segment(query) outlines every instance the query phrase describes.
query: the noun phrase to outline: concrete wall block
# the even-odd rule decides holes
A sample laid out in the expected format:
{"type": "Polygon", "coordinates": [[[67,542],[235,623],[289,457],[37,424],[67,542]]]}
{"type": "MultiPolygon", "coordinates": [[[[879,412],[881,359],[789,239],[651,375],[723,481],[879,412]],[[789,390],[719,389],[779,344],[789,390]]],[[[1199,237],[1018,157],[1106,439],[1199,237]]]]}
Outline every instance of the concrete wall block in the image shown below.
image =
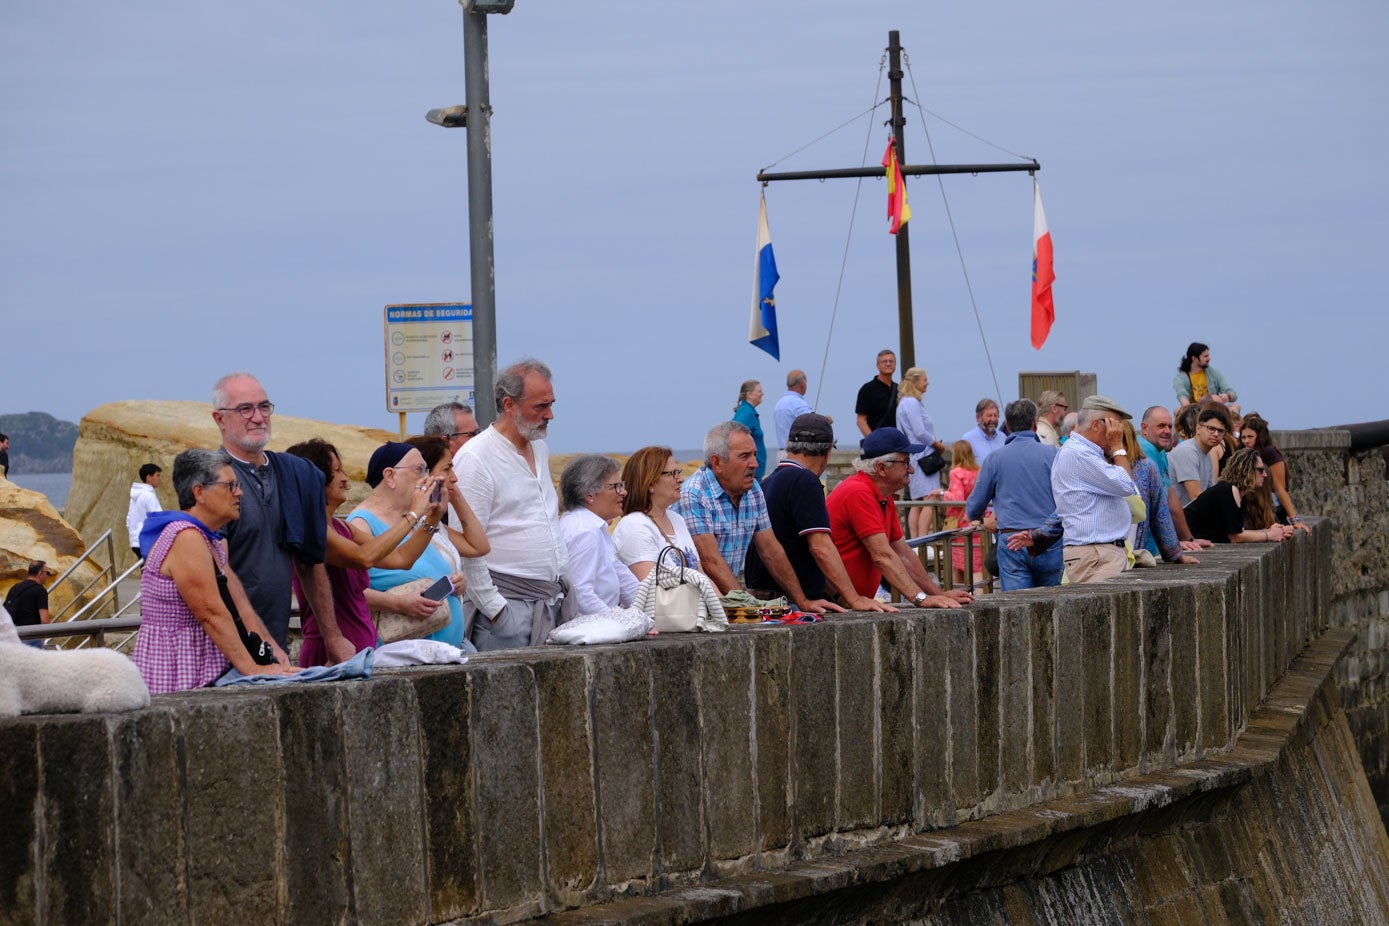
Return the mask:
{"type": "Polygon", "coordinates": [[[1078,621],[1081,629],[1082,667],[1084,682],[1084,764],[1087,775],[1106,775],[1115,769],[1115,758],[1113,728],[1114,720],[1114,660],[1113,647],[1115,616],[1114,591],[1106,589],[1104,594],[1087,594],[1073,603],[1067,619],[1078,621]]]}
{"type": "Polygon", "coordinates": [[[1031,726],[1030,741],[1033,785],[1046,792],[1057,777],[1056,646],[1056,620],[1054,603],[1048,599],[1033,602],[1033,612],[1030,624],[1031,636],[1031,726]]]}
{"type": "MultiPolygon", "coordinates": [[[[1039,609],[1035,603],[1003,605],[998,612],[999,639],[998,732],[1000,786],[1009,806],[1017,806],[1022,803],[1032,781],[1031,741],[1033,716],[1031,675],[1033,624],[1039,617],[1039,609]]],[[[1044,619],[1049,619],[1050,613],[1048,608],[1044,619]]]]}
{"type": "Polygon", "coordinates": [[[792,751],[791,722],[792,717],[791,690],[792,634],[757,634],[754,638],[754,714],[756,742],[758,792],[758,826],[759,850],[766,851],[785,849],[791,843],[792,751]]]}
{"type": "Polygon", "coordinates": [[[822,624],[802,626],[800,632],[792,635],[791,691],[792,741],[792,808],[793,846],[832,831],[835,824],[838,738],[834,624],[822,624]]]}
{"type": "Polygon", "coordinates": [[[38,897],[44,890],[41,861],[37,856],[41,791],[38,742],[40,723],[32,719],[0,720],[0,830],[5,836],[0,842],[0,894],[0,924],[7,926],[36,922],[38,897]]]}
{"type": "Polygon", "coordinates": [[[480,896],[475,782],[472,773],[471,696],[466,669],[432,669],[407,674],[408,681],[414,686],[422,748],[424,808],[428,882],[431,919],[439,922],[475,912],[480,896]]]}
{"type": "Polygon", "coordinates": [[[948,680],[948,721],[951,803],[957,814],[972,815],[980,800],[978,747],[979,743],[979,708],[976,684],[977,676],[974,615],[968,609],[944,613],[937,630],[945,636],[948,680]]]}
{"type": "Polygon", "coordinates": [[[1143,711],[1142,688],[1143,664],[1143,622],[1142,593],[1132,590],[1117,594],[1114,598],[1113,628],[1113,664],[1112,715],[1115,770],[1134,769],[1139,763],[1143,746],[1143,711]]]}
{"type": "Polygon", "coordinates": [[[701,747],[704,776],[704,812],[707,823],[710,860],[734,860],[756,852],[758,782],[753,750],[753,669],[755,638],[749,633],[730,633],[700,641],[695,660],[698,682],[700,721],[704,734],[701,747]]]}
{"type": "Polygon", "coordinates": [[[673,636],[650,648],[652,657],[654,742],[656,751],[655,784],[658,846],[658,871],[665,873],[696,871],[704,866],[706,825],[702,787],[702,747],[696,661],[697,645],[687,636],[673,636]]]}
{"type": "Polygon", "coordinates": [[[98,716],[48,717],[39,730],[38,745],[42,794],[43,859],[39,862],[43,870],[41,907],[44,921],[55,924],[115,923],[115,843],[112,783],[113,763],[106,720],[98,716]]]}
{"type": "Polygon", "coordinates": [[[947,635],[942,628],[953,620],[951,612],[933,611],[911,623],[914,642],[915,681],[913,695],[915,719],[915,760],[918,794],[914,815],[918,828],[947,826],[956,822],[950,786],[949,649],[947,635]]]}
{"type": "Polygon", "coordinates": [[[1226,684],[1225,701],[1227,716],[1226,721],[1229,731],[1239,731],[1243,728],[1249,714],[1248,694],[1250,655],[1249,629],[1244,619],[1242,600],[1244,584],[1242,578],[1244,569],[1226,578],[1222,590],[1224,617],[1225,680],[1226,684]]]}
{"type": "MultiPolygon", "coordinates": [[[[592,714],[589,695],[590,661],[581,649],[563,654],[570,658],[538,660],[533,666],[539,717],[539,736],[543,817],[542,829],[545,858],[546,889],[561,903],[575,902],[577,896],[593,887],[599,871],[598,825],[593,758],[592,714]]],[[[693,700],[687,686],[682,703],[693,700]]]]}
{"type": "Polygon", "coordinates": [[[354,918],[348,921],[362,924],[424,922],[430,909],[427,873],[426,803],[434,798],[424,792],[423,738],[418,720],[419,708],[413,684],[398,676],[360,684],[339,686],[338,711],[345,736],[345,804],[350,855],[354,918]]]}
{"type": "Polygon", "coordinates": [[[1195,586],[1190,583],[1172,587],[1169,598],[1170,612],[1171,655],[1170,670],[1173,712],[1173,742],[1177,758],[1192,756],[1198,744],[1199,730],[1199,701],[1191,694],[1199,691],[1197,598],[1195,586]]]}
{"type": "Polygon", "coordinates": [[[1000,764],[1002,720],[1000,713],[1001,657],[1000,611],[996,605],[986,599],[972,608],[975,637],[976,752],[978,773],[978,792],[982,801],[991,802],[1000,788],[1000,764]]]}
{"type": "Polygon", "coordinates": [[[1067,597],[1056,601],[1053,614],[1054,638],[1054,679],[1053,696],[1058,783],[1074,785],[1081,781],[1085,765],[1086,688],[1085,681],[1085,646],[1082,622],[1076,604],[1083,599],[1067,597]]]}
{"type": "Polygon", "coordinates": [[[917,660],[914,648],[916,637],[911,616],[898,616],[873,622],[877,647],[880,769],[880,805],[877,817],[883,825],[899,825],[911,821],[914,813],[916,783],[915,730],[915,689],[917,660]]]}
{"type": "Polygon", "coordinates": [[[481,909],[496,911],[538,901],[542,893],[539,789],[539,709],[534,675],[530,667],[522,663],[480,660],[465,673],[469,694],[469,718],[477,843],[477,879],[481,909]]]}
{"type": "Polygon", "coordinates": [[[349,891],[351,861],[347,817],[347,759],[344,740],[346,728],[338,704],[339,686],[307,686],[285,690],[276,699],[281,758],[284,771],[285,835],[287,919],[296,924],[333,924],[347,921],[351,898],[349,891]]]}
{"type": "Polygon", "coordinates": [[[1217,748],[1227,745],[1231,740],[1232,735],[1227,704],[1229,684],[1227,680],[1231,666],[1226,648],[1227,638],[1225,622],[1225,583],[1205,582],[1196,587],[1196,607],[1199,710],[1198,744],[1203,748],[1217,748]]]}
{"type": "Polygon", "coordinates": [[[1174,760],[1174,698],[1172,672],[1171,591],[1166,587],[1154,586],[1146,590],[1142,603],[1141,625],[1143,630],[1142,651],[1142,684],[1143,760],[1148,766],[1161,766],[1174,760]]]}
{"type": "MultiPolygon", "coordinates": [[[[189,916],[184,832],[182,822],[182,790],[174,712],[160,705],[150,709],[111,717],[111,736],[114,770],[114,810],[116,817],[116,861],[120,888],[116,898],[118,922],[148,924],[187,924],[189,916]]],[[[5,862],[0,859],[0,870],[6,870],[5,862]]]]}
{"type": "Polygon", "coordinates": [[[277,922],[282,916],[286,899],[284,846],[286,827],[279,743],[279,726],[273,695],[264,691],[201,692],[183,699],[175,713],[185,766],[184,813],[186,817],[190,919],[194,922],[277,922]]]}
{"type": "Polygon", "coordinates": [[[877,823],[878,765],[878,720],[876,650],[876,634],[872,621],[834,623],[836,649],[838,754],[836,796],[836,829],[853,830],[877,823]]]}
{"type": "Polygon", "coordinates": [[[1267,644],[1262,618],[1262,589],[1257,573],[1246,570],[1240,572],[1236,578],[1238,589],[1237,612],[1231,617],[1237,620],[1243,629],[1244,641],[1243,649],[1244,661],[1242,665],[1244,682],[1244,717],[1249,716],[1270,688],[1271,682],[1265,675],[1264,649],[1267,644]]]}
{"type": "Polygon", "coordinates": [[[652,877],[656,854],[655,785],[653,770],[655,757],[651,697],[653,657],[643,648],[612,648],[593,660],[593,728],[595,737],[601,869],[608,884],[652,877]]]}

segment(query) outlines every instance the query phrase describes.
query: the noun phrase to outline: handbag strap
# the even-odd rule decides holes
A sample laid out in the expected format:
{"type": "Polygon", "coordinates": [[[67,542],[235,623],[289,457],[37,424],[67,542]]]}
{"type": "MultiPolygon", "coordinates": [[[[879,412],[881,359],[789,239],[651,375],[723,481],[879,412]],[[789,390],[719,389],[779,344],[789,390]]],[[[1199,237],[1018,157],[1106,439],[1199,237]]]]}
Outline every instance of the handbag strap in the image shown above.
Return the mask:
{"type": "Polygon", "coordinates": [[[679,567],[664,567],[669,571],[675,571],[677,578],[677,584],[685,584],[684,572],[688,565],[684,552],[672,544],[668,544],[659,552],[656,562],[656,571],[658,575],[658,580],[663,567],[663,562],[668,554],[673,553],[679,560],[679,567]]]}
{"type": "Polygon", "coordinates": [[[231,616],[239,636],[245,642],[248,632],[240,615],[236,605],[230,593],[228,579],[209,549],[216,577],[219,593],[223,602],[231,616]]]}

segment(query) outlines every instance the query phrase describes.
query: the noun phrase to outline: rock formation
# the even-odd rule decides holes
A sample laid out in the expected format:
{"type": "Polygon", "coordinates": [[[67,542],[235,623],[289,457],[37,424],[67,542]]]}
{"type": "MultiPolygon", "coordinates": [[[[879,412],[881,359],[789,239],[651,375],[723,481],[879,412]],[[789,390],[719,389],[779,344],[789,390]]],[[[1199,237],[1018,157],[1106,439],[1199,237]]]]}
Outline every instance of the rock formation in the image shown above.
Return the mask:
{"type": "MultiPolygon", "coordinates": [[[[101,405],[83,417],[74,456],[73,482],[64,513],[89,545],[108,529],[113,532],[120,570],[134,563],[125,526],[131,486],[142,463],[155,462],[166,474],[157,494],[166,510],[178,508],[171,477],[174,456],[186,448],[220,446],[220,435],[207,403],[188,401],[144,401],[126,400],[101,405]]],[[[381,429],[336,424],[277,414],[273,420],[273,436],[268,449],[281,450],[312,437],[320,437],[337,446],[350,481],[347,511],[369,492],[363,478],[370,455],[380,444],[398,436],[381,429]]]]}
{"type": "MultiPolygon", "coordinates": [[[[44,560],[58,575],[71,567],[87,547],[82,538],[59,514],[42,493],[28,490],[0,477],[0,600],[12,585],[26,577],[28,564],[35,560],[44,560]]],[[[75,586],[68,583],[53,592],[50,598],[50,613],[56,615],[72,598],[71,587],[83,588],[96,577],[100,568],[88,562],[74,576],[75,586]]]]}

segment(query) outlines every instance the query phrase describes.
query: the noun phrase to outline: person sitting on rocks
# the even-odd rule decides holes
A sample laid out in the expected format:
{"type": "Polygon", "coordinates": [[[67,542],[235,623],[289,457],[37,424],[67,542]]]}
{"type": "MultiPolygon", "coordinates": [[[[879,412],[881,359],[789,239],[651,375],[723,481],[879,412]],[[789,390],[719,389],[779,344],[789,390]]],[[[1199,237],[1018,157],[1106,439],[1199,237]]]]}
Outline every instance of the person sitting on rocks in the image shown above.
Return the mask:
{"type": "Polygon", "coordinates": [[[1179,371],[1172,383],[1177,397],[1179,409],[1198,402],[1208,396],[1228,407],[1232,415],[1237,417],[1240,413],[1236,391],[1216,368],[1210,366],[1210,351],[1208,346],[1199,342],[1191,342],[1179,366],[1179,371]]]}

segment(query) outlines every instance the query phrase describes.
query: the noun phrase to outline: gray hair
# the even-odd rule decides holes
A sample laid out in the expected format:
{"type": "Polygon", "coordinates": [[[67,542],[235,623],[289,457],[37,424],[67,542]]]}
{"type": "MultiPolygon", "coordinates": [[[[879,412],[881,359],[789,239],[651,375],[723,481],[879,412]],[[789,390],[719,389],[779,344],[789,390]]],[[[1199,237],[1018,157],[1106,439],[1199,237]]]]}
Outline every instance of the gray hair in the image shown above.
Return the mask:
{"type": "Polygon", "coordinates": [[[225,407],[227,402],[226,385],[231,381],[237,379],[249,379],[259,384],[259,380],[254,374],[243,371],[235,371],[224,375],[218,379],[214,385],[212,393],[212,404],[214,409],[220,409],[225,407]]]}
{"type": "Polygon", "coordinates": [[[725,421],[717,425],[708,432],[703,443],[703,456],[705,465],[711,465],[712,457],[717,456],[726,461],[730,455],[730,434],[735,433],[742,433],[751,436],[751,431],[743,424],[733,421],[725,421]]]}
{"type": "Polygon", "coordinates": [[[1049,411],[1053,405],[1060,404],[1065,404],[1065,397],[1062,392],[1055,390],[1046,390],[1041,393],[1036,403],[1038,409],[1045,409],[1049,411]]]}
{"type": "Polygon", "coordinates": [[[815,457],[827,455],[834,447],[834,441],[817,441],[813,442],[807,441],[788,440],[785,450],[789,454],[795,454],[815,457]]]}
{"type": "Polygon", "coordinates": [[[993,399],[989,397],[984,397],[976,404],[975,411],[976,416],[980,415],[990,407],[997,407],[997,402],[993,399]]]}
{"type": "Polygon", "coordinates": [[[1063,419],[1060,432],[1062,436],[1067,436],[1075,429],[1079,416],[1079,412],[1069,412],[1063,419]]]}
{"type": "Polygon", "coordinates": [[[876,475],[878,464],[892,463],[896,453],[895,451],[890,453],[867,459],[859,458],[855,458],[852,462],[856,471],[864,473],[870,476],[876,475]]]}
{"type": "Polygon", "coordinates": [[[1140,420],[1140,424],[1146,424],[1160,411],[1167,411],[1166,407],[1161,405],[1155,405],[1147,408],[1144,412],[1140,420]]]}
{"type": "Polygon", "coordinates": [[[741,382],[737,401],[734,407],[735,412],[739,406],[755,388],[760,385],[760,381],[755,379],[749,379],[741,382]]]}
{"type": "Polygon", "coordinates": [[[455,426],[454,412],[472,413],[472,408],[456,401],[451,401],[434,407],[428,414],[424,422],[423,431],[424,436],[441,436],[446,437],[454,432],[455,426]]]}
{"type": "Polygon", "coordinates": [[[807,383],[806,374],[801,370],[791,370],[787,376],[786,385],[788,389],[807,383]]]}
{"type": "Polygon", "coordinates": [[[183,450],[174,459],[172,479],[180,510],[190,510],[197,502],[193,491],[194,487],[205,486],[217,480],[224,467],[232,466],[232,457],[224,450],[194,449],[183,450]]]}
{"type": "Polygon", "coordinates": [[[584,454],[574,458],[565,466],[560,478],[560,489],[562,509],[567,511],[584,507],[586,495],[596,494],[610,478],[620,470],[619,464],[611,458],[600,454],[584,454]]]}
{"type": "Polygon", "coordinates": [[[1082,431],[1088,428],[1095,419],[1105,417],[1106,413],[1103,409],[1088,408],[1082,408],[1079,412],[1075,429],[1082,431]]]}
{"type": "Polygon", "coordinates": [[[1034,430],[1037,418],[1038,406],[1029,399],[1021,398],[1007,404],[1005,411],[1005,420],[1010,433],[1034,430]]]}
{"type": "Polygon", "coordinates": [[[500,415],[504,410],[503,400],[508,398],[519,402],[524,392],[524,382],[527,374],[537,374],[547,381],[552,380],[552,372],[547,365],[536,359],[527,357],[510,366],[498,376],[494,388],[496,411],[500,415]]]}

